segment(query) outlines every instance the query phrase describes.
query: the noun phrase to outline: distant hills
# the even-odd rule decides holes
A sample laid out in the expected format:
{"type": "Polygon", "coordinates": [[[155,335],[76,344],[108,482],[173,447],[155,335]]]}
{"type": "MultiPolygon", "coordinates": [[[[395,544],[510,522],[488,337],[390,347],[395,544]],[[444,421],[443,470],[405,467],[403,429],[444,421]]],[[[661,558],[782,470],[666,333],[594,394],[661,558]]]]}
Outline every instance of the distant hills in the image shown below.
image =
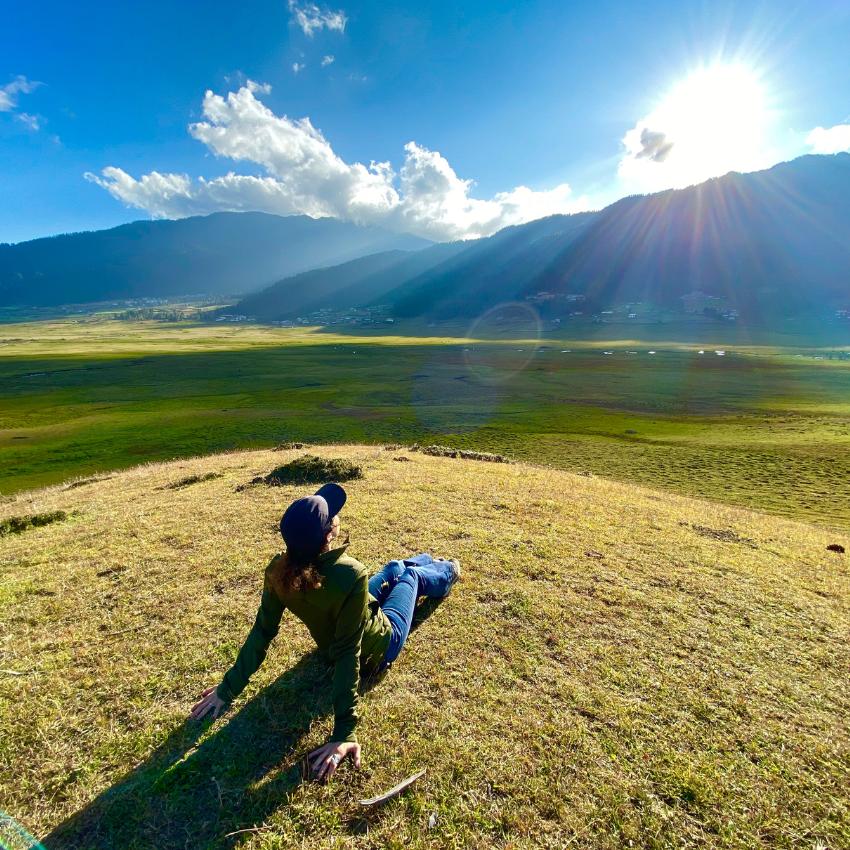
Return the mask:
{"type": "Polygon", "coordinates": [[[670,307],[681,302],[681,296],[697,291],[724,299],[742,315],[761,320],[850,305],[850,154],[808,156],[774,166],[769,170],[747,174],[732,173],[686,189],[624,199],[603,210],[581,238],[566,246],[543,273],[528,281],[523,291],[578,292],[598,307],[624,301],[647,301],[670,307]]]}
{"type": "Polygon", "coordinates": [[[42,306],[110,300],[197,294],[236,295],[261,288],[273,281],[320,265],[337,264],[361,256],[389,250],[419,249],[431,244],[426,240],[373,227],[363,227],[329,218],[315,219],[305,216],[282,217],[261,213],[221,213],[178,220],[138,221],[107,230],[55,236],[11,245],[0,243],[0,306],[42,306]]]}
{"type": "Polygon", "coordinates": [[[263,292],[245,299],[235,309],[267,320],[286,318],[324,306],[390,304],[393,317],[446,319],[474,316],[498,302],[533,298],[544,316],[564,314],[568,296],[581,296],[589,312],[628,302],[649,302],[660,308],[682,309],[683,297],[698,292],[749,318],[762,320],[850,306],[850,154],[829,156],[806,156],[754,174],[732,173],[686,189],[625,198],[599,212],[551,217],[506,229],[487,239],[429,247],[414,254],[397,253],[344,264],[277,283],[263,292]]]}
{"type": "Polygon", "coordinates": [[[259,293],[248,296],[228,311],[270,320],[293,318],[327,306],[341,308],[389,303],[395,316],[435,315],[443,319],[466,314],[472,305],[489,304],[515,297],[529,279],[546,271],[553,259],[595,220],[597,213],[581,213],[569,216],[555,216],[504,229],[491,237],[463,242],[437,244],[417,252],[392,252],[313,271],[281,281],[259,293]]]}
{"type": "Polygon", "coordinates": [[[0,306],[31,305],[197,294],[246,296],[229,310],[263,320],[293,319],[326,308],[343,309],[384,304],[393,318],[467,319],[503,301],[531,299],[544,316],[562,316],[580,298],[585,315],[627,303],[649,303],[659,310],[717,304],[745,318],[763,320],[850,307],[850,153],[827,156],[806,156],[753,174],[732,173],[686,189],[625,198],[600,211],[552,217],[505,229],[486,239],[435,245],[419,238],[333,220],[248,213],[223,213],[174,221],[137,222],[113,229],[0,246],[0,306]]]}

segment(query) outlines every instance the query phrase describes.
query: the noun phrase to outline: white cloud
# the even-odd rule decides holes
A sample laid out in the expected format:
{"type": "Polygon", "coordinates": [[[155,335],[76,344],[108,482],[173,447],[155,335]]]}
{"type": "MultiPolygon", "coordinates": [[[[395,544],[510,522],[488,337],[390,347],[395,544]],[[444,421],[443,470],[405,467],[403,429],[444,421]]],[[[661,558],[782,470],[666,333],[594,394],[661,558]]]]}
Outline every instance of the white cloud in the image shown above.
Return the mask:
{"type": "Polygon", "coordinates": [[[324,30],[344,32],[348,18],[342,10],[331,10],[326,7],[321,7],[315,3],[303,3],[296,0],[288,0],[288,7],[294,19],[306,36],[312,37],[316,31],[324,30]]]}
{"type": "Polygon", "coordinates": [[[321,132],[306,118],[296,119],[275,115],[256,95],[269,93],[269,87],[250,82],[223,98],[208,90],[203,101],[203,121],[189,125],[189,133],[217,156],[261,166],[267,174],[261,177],[231,173],[219,178],[192,180],[188,175],[151,172],[137,180],[118,167],[105,168],[99,177],[88,172],[85,176],[127,205],[145,210],[154,217],[174,218],[220,210],[258,210],[280,214],[304,214],[316,217],[330,216],[363,224],[377,224],[442,240],[488,235],[503,227],[556,213],[574,212],[589,206],[586,198],[574,198],[567,183],[541,193],[522,186],[487,199],[472,198],[472,181],[459,178],[444,156],[410,141],[405,147],[405,159],[397,175],[390,162],[348,163],[338,156],[321,132]]]}
{"type": "Polygon", "coordinates": [[[42,84],[36,81],[31,81],[19,74],[13,81],[0,88],[0,112],[11,112],[15,111],[17,107],[19,94],[27,94],[33,91],[42,84]]]}
{"type": "Polygon", "coordinates": [[[297,74],[307,66],[303,63],[295,62],[292,65],[292,69],[293,73],[297,74]]]}
{"type": "Polygon", "coordinates": [[[13,114],[15,118],[33,132],[39,131],[45,120],[41,115],[18,111],[19,94],[28,94],[42,85],[40,82],[28,80],[25,76],[19,75],[11,82],[0,88],[0,112],[13,114]]]}
{"type": "Polygon", "coordinates": [[[19,75],[11,82],[0,88],[0,111],[13,115],[15,119],[27,127],[30,131],[35,132],[40,130],[45,121],[42,116],[18,110],[19,95],[30,93],[42,85],[40,82],[28,80],[25,76],[19,75]]]}
{"type": "Polygon", "coordinates": [[[818,154],[832,154],[842,152],[850,152],[850,124],[840,124],[829,128],[817,127],[810,132],[806,139],[806,143],[812,148],[812,152],[818,154]]]}
{"type": "Polygon", "coordinates": [[[321,67],[325,67],[331,64],[335,61],[335,56],[331,55],[324,55],[321,61],[321,67]]]}
{"type": "Polygon", "coordinates": [[[38,131],[41,127],[41,116],[31,114],[24,112],[17,113],[15,117],[33,131],[38,131]]]}

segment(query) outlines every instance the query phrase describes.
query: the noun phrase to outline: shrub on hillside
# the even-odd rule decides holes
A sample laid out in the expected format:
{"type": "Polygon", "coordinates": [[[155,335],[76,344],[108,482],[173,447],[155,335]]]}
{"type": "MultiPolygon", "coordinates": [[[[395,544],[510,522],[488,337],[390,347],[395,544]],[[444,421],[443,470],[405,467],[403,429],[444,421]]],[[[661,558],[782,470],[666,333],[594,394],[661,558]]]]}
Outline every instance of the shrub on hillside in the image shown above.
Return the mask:
{"type": "Polygon", "coordinates": [[[324,483],[330,481],[340,482],[364,477],[361,467],[347,460],[335,458],[323,458],[313,455],[305,455],[274,469],[265,476],[259,476],[252,479],[251,484],[265,484],[269,486],[284,486],[290,484],[324,483]]]}
{"type": "Polygon", "coordinates": [[[0,537],[6,536],[12,534],[19,534],[31,528],[44,526],[56,522],[65,520],[68,517],[65,511],[59,510],[55,511],[31,515],[12,517],[0,521],[0,537]]]}
{"type": "Polygon", "coordinates": [[[410,447],[410,451],[418,451],[427,455],[492,462],[505,463],[512,463],[515,462],[503,455],[498,454],[459,449],[451,447],[435,445],[425,446],[414,445],[410,447]]]}
{"type": "Polygon", "coordinates": [[[187,476],[169,484],[165,485],[164,489],[181,489],[192,485],[198,483],[222,477],[222,473],[216,472],[211,472],[204,474],[195,474],[187,476]]]}

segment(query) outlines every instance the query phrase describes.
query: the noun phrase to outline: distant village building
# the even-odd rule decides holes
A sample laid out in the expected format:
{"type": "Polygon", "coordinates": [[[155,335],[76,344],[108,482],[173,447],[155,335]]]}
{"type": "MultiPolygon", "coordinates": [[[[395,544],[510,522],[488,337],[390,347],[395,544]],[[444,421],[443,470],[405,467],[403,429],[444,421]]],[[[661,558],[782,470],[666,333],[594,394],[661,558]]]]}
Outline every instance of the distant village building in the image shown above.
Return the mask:
{"type": "Polygon", "coordinates": [[[553,301],[558,297],[558,294],[547,291],[540,291],[526,297],[526,300],[533,303],[541,303],[553,301]]]}
{"type": "Polygon", "coordinates": [[[703,314],[707,312],[715,312],[720,315],[724,310],[728,309],[728,304],[726,299],[709,295],[699,290],[696,290],[680,297],[684,312],[690,314],[703,314]]]}
{"type": "Polygon", "coordinates": [[[568,303],[580,303],[585,301],[585,296],[581,294],[566,294],[542,290],[533,294],[526,296],[525,300],[532,303],[542,303],[560,301],[564,301],[568,303]]]}

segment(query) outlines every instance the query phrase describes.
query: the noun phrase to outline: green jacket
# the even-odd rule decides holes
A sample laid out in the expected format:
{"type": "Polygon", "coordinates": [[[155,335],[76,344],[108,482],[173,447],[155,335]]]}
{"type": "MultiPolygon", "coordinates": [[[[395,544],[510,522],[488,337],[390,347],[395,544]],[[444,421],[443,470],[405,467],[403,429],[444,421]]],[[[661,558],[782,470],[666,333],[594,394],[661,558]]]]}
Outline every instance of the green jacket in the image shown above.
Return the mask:
{"type": "Polygon", "coordinates": [[[317,561],[318,569],[324,580],[318,589],[287,594],[281,599],[269,583],[268,572],[279,556],[275,556],[267,566],[261,601],[255,622],[234,663],[217,689],[217,696],[229,703],[246,687],[250,676],[261,666],[271,642],[277,634],[283,611],[288,608],[304,622],[326,660],[333,664],[332,696],[335,718],[334,728],[330,740],[340,742],[357,740],[355,729],[358,719],[358,678],[375,672],[383,659],[390,642],[391,623],[368,590],[368,576],[365,566],[346,554],[344,546],[322,554],[317,561]]]}

